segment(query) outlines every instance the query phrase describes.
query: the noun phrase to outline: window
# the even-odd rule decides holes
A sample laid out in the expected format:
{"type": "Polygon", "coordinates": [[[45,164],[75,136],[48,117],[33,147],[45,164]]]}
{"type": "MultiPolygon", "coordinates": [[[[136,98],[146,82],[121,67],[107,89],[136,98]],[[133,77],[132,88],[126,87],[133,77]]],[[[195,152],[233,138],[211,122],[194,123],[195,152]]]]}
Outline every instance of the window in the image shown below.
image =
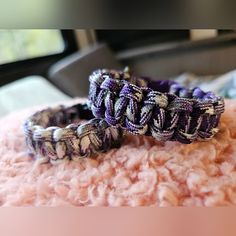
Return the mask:
{"type": "Polygon", "coordinates": [[[7,84],[15,80],[31,75],[39,75],[47,78],[49,68],[55,63],[61,59],[77,51],[78,49],[76,38],[73,30],[37,30],[39,29],[30,30],[0,30],[0,86],[7,84]]]}
{"type": "Polygon", "coordinates": [[[41,30],[35,29],[37,30],[0,30],[0,64],[4,64],[29,59],[61,53],[64,51],[65,47],[64,41],[60,30],[41,30]]]}

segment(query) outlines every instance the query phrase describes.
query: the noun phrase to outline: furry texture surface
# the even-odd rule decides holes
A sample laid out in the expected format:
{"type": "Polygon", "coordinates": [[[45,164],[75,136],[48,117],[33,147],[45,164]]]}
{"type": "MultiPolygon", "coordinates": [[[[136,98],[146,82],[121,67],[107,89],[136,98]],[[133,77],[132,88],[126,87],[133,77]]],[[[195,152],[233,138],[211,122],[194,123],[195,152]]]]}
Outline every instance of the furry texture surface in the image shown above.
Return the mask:
{"type": "Polygon", "coordinates": [[[174,142],[159,142],[152,138],[141,136],[128,136],[120,149],[115,149],[99,156],[98,160],[86,159],[80,162],[67,162],[54,166],[50,164],[39,164],[27,155],[21,126],[27,116],[31,114],[35,109],[26,110],[11,114],[1,119],[0,136],[0,206],[40,206],[44,205],[51,206],[73,205],[78,206],[138,206],[142,205],[167,206],[219,206],[236,205],[236,113],[236,101],[226,101],[226,110],[221,119],[220,132],[209,142],[197,142],[187,145],[174,142]]]}

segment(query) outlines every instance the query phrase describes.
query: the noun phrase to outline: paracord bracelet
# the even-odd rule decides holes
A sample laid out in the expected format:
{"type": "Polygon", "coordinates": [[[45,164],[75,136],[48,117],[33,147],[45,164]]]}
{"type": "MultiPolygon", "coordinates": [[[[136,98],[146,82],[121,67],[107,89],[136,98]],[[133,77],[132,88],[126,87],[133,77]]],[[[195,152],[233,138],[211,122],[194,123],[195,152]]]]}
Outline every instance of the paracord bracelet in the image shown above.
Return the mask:
{"type": "Polygon", "coordinates": [[[217,96],[211,92],[204,92],[199,88],[187,89],[174,81],[166,80],[153,81],[148,78],[142,77],[136,77],[132,75],[127,71],[103,70],[95,70],[89,77],[90,82],[89,99],[88,104],[92,111],[95,117],[103,118],[111,125],[116,126],[120,126],[124,129],[134,134],[140,134],[151,135],[155,138],[162,141],[170,140],[173,141],[178,141],[182,143],[190,143],[195,140],[206,140],[212,138],[218,130],[217,126],[219,122],[221,114],[224,110],[224,101],[222,97],[217,96]]]}
{"type": "Polygon", "coordinates": [[[70,107],[60,106],[52,108],[48,108],[41,111],[37,112],[27,119],[24,125],[24,131],[27,145],[31,154],[32,154],[38,158],[43,162],[47,162],[49,161],[53,164],[66,159],[77,160],[81,158],[89,157],[100,152],[104,152],[112,148],[120,146],[122,140],[123,132],[121,128],[112,127],[103,119],[94,118],[91,112],[88,108],[86,104],[77,104],[70,107]],[[78,119],[83,120],[90,120],[82,124],[78,124],[78,119]]]}

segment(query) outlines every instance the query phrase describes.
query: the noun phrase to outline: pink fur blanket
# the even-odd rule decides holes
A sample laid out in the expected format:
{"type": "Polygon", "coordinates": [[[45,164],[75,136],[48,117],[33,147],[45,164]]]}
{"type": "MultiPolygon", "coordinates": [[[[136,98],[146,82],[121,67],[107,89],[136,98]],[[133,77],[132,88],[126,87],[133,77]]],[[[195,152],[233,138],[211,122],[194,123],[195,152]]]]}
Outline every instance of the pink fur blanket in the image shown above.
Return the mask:
{"type": "Polygon", "coordinates": [[[171,206],[221,206],[236,205],[236,101],[226,101],[226,110],[221,120],[220,132],[209,142],[198,142],[188,145],[171,142],[162,143],[150,138],[139,136],[128,136],[120,149],[115,149],[99,156],[98,160],[86,159],[80,162],[69,162],[53,166],[49,164],[40,165],[29,157],[26,152],[21,126],[25,118],[36,109],[13,113],[1,119],[0,136],[0,206],[60,206],[64,205],[87,206],[138,206],[142,205],[171,206]]]}

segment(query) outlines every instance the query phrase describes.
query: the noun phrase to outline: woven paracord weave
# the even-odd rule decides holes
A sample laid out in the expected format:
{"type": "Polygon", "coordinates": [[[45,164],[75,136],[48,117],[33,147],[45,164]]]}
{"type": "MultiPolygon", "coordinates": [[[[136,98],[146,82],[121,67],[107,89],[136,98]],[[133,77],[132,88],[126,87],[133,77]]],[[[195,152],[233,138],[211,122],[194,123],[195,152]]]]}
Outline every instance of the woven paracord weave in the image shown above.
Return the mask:
{"type": "Polygon", "coordinates": [[[136,77],[127,71],[119,71],[102,69],[94,71],[89,78],[90,82],[89,99],[88,104],[92,111],[95,117],[103,118],[111,125],[116,126],[120,126],[124,129],[134,134],[140,134],[151,135],[157,139],[163,141],[169,140],[174,141],[178,141],[182,143],[190,143],[195,140],[207,140],[213,137],[218,131],[217,127],[220,119],[221,114],[224,110],[224,101],[222,97],[217,96],[211,92],[204,92],[199,88],[187,89],[174,81],[166,80],[153,81],[148,78],[140,77],[136,77]]]}
{"type": "Polygon", "coordinates": [[[104,152],[112,148],[119,147],[121,143],[123,135],[123,132],[121,128],[116,128],[109,125],[104,119],[94,118],[91,112],[88,108],[86,104],[77,104],[70,107],[60,106],[52,108],[48,108],[41,111],[37,112],[27,119],[24,125],[24,131],[27,145],[31,154],[38,158],[42,163],[50,161],[53,164],[60,162],[67,159],[72,160],[76,160],[87,157],[93,156],[101,152],[104,152]],[[90,120],[84,123],[79,123],[78,120],[90,120]]]}

